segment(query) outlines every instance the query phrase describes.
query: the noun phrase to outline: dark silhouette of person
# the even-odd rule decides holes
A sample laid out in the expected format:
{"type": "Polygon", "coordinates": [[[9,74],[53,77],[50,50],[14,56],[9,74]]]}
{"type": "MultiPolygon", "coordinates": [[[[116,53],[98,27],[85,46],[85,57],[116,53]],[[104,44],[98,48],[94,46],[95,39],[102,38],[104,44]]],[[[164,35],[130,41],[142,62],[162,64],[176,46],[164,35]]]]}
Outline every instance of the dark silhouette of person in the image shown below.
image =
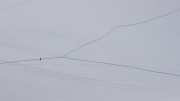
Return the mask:
{"type": "Polygon", "coordinates": [[[40,59],[41,61],[41,56],[40,59]]]}

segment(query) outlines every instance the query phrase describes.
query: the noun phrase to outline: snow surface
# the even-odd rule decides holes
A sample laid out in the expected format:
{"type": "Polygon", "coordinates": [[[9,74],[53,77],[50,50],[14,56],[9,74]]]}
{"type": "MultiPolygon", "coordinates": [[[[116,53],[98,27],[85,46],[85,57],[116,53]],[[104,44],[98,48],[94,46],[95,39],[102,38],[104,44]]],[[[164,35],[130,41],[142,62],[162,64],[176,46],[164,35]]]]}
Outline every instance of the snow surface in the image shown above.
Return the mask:
{"type": "MultiPolygon", "coordinates": [[[[0,85],[0,101],[180,101],[180,77],[176,76],[166,75],[142,71],[124,67],[70,60],[65,58],[57,59],[20,62],[21,63],[13,63],[1,64],[1,63],[9,61],[17,61],[21,60],[54,57],[59,57],[84,44],[100,37],[108,33],[115,26],[139,22],[153,18],[170,12],[176,9],[180,8],[180,1],[176,0],[89,0],[32,0],[28,1],[24,0],[0,0],[0,85]]],[[[179,42],[180,36],[180,11],[167,16],[144,24],[120,28],[115,29],[110,35],[101,40],[84,47],[66,56],[68,57],[112,63],[137,67],[151,70],[171,73],[180,75],[180,40],[179,42]]]]}

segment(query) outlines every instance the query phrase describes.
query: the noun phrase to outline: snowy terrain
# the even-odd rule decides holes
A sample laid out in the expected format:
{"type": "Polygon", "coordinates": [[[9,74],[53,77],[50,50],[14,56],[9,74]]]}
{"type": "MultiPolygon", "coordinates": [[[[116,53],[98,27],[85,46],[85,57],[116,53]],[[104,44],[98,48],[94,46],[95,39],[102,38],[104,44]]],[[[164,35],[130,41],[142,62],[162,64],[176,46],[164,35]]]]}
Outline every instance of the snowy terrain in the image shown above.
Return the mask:
{"type": "Polygon", "coordinates": [[[180,9],[180,1],[176,0],[88,0],[6,0],[0,0],[0,87],[0,101],[180,101],[180,34],[180,9]],[[77,48],[100,37],[105,35],[112,30],[115,26],[127,25],[149,20],[157,17],[157,19],[144,23],[136,25],[115,28],[109,35],[96,42],[87,45],[65,56],[76,59],[112,63],[106,64],[75,60],[64,58],[51,58],[56,57],[60,57],[77,48]],[[166,16],[158,17],[166,14],[176,10],[178,10],[166,16]],[[31,61],[20,61],[31,59],[35,59],[31,61]],[[140,69],[130,68],[127,66],[140,68],[140,69]],[[112,65],[111,64],[124,65],[122,66],[112,65]],[[38,60],[41,56],[42,60],[38,60]]]}

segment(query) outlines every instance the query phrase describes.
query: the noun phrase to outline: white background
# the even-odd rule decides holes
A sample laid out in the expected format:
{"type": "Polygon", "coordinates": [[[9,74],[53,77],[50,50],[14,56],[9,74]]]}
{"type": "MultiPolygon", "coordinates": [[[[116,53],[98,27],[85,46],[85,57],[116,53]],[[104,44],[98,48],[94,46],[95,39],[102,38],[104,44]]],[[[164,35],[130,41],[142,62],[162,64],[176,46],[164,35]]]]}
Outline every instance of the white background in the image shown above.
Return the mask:
{"type": "MultiPolygon", "coordinates": [[[[113,27],[126,24],[136,23],[157,17],[166,14],[179,8],[180,4],[179,0],[91,0],[34,0],[26,2],[25,0],[0,0],[0,57],[1,63],[7,61],[13,61],[51,57],[59,57],[80,46],[86,43],[96,39],[108,33],[113,27]]],[[[113,66],[101,64],[76,61],[65,59],[53,59],[51,60],[33,61],[9,64],[0,64],[0,100],[3,101],[180,101],[180,77],[160,74],[137,70],[124,67],[113,66]],[[121,85],[116,85],[75,78],[54,73],[57,72],[81,77],[103,81],[112,82],[121,85]],[[31,67],[35,67],[47,70],[53,71],[55,72],[47,72],[31,68],[31,67]]],[[[117,28],[108,36],[101,40],[84,47],[68,55],[70,57],[96,61],[101,61],[123,65],[134,66],[140,68],[170,73],[180,75],[180,40],[179,42],[180,36],[180,11],[153,21],[139,25],[126,27],[117,28]]]]}

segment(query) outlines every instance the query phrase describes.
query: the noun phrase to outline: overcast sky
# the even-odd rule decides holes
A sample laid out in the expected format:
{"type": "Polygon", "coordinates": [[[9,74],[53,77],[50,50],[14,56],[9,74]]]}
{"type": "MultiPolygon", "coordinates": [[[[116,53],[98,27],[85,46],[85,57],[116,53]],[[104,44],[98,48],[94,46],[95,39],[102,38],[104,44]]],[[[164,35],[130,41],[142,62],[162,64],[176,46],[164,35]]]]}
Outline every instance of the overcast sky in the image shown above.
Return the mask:
{"type": "Polygon", "coordinates": [[[99,63],[93,63],[63,59],[43,60],[43,58],[59,57],[83,45],[99,38],[111,32],[108,36],[97,41],[67,55],[67,57],[103,62],[122,65],[133,66],[139,68],[155,71],[180,75],[180,34],[180,11],[176,12],[149,22],[133,26],[119,27],[111,31],[113,28],[117,26],[133,24],[151,19],[167,14],[180,8],[180,1],[176,0],[90,0],[10,0],[0,0],[0,60],[3,62],[42,58],[42,60],[17,63],[9,64],[0,64],[0,100],[5,101],[60,101],[122,101],[180,101],[180,76],[167,75],[134,69],[121,66],[112,66],[99,63]],[[66,76],[58,73],[68,74],[66,76]],[[33,69],[34,67],[42,69],[33,69]]]}

